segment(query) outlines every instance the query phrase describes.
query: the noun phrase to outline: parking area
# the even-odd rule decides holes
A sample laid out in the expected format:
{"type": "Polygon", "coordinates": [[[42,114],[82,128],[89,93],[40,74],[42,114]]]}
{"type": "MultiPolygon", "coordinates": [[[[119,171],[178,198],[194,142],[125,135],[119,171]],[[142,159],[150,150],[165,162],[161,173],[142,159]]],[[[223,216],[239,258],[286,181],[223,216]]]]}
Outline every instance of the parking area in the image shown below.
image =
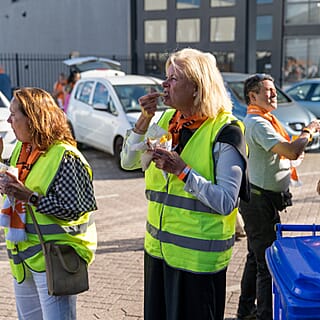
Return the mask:
{"type": "MultiPolygon", "coordinates": [[[[140,171],[130,172],[121,171],[114,163],[113,158],[101,152],[90,149],[82,150],[94,170],[94,184],[98,207],[96,214],[96,219],[98,231],[98,248],[95,261],[90,268],[90,290],[80,295],[78,299],[78,320],[84,320],[132,320],[143,319],[143,242],[147,205],[144,195],[144,182],[143,175],[140,171]]],[[[320,224],[320,196],[316,195],[315,187],[320,175],[320,153],[316,152],[306,153],[304,163],[297,169],[304,186],[292,189],[294,197],[294,205],[281,214],[283,223],[311,224],[313,223],[320,224]]],[[[242,238],[235,244],[232,261],[228,269],[227,280],[227,301],[225,319],[234,319],[240,290],[239,284],[246,255],[246,239],[242,238]]],[[[3,231],[0,230],[0,320],[7,319],[11,320],[16,319],[15,305],[9,268],[3,238],[3,231]]]]}

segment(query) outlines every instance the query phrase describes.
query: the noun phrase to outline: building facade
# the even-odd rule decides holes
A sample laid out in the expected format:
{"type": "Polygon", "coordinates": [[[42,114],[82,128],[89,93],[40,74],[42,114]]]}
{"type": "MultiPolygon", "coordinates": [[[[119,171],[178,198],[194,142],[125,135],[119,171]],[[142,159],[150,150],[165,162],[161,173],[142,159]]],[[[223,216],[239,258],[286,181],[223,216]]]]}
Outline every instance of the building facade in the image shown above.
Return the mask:
{"type": "Polygon", "coordinates": [[[287,85],[300,79],[308,77],[319,77],[320,61],[320,1],[310,0],[188,0],[144,0],[137,2],[137,34],[136,34],[138,65],[138,72],[163,76],[164,61],[169,52],[186,46],[197,48],[215,53],[220,70],[236,72],[270,72],[281,85],[287,85]]]}
{"type": "MultiPolygon", "coordinates": [[[[251,73],[258,72],[267,72],[272,74],[280,85],[286,85],[307,77],[320,77],[320,0],[107,0],[0,0],[0,65],[5,63],[3,53],[10,53],[16,56],[23,54],[54,54],[66,56],[74,50],[82,55],[97,55],[120,60],[126,73],[150,74],[161,78],[165,77],[164,63],[169,53],[183,47],[192,47],[211,52],[216,56],[220,71],[243,72],[251,73]]],[[[39,74],[36,64],[40,62],[40,58],[20,61],[12,61],[12,74],[14,79],[20,79],[19,85],[40,85],[45,82],[52,84],[59,72],[55,69],[51,71],[46,69],[50,61],[42,69],[41,84],[29,79],[39,74]]]]}

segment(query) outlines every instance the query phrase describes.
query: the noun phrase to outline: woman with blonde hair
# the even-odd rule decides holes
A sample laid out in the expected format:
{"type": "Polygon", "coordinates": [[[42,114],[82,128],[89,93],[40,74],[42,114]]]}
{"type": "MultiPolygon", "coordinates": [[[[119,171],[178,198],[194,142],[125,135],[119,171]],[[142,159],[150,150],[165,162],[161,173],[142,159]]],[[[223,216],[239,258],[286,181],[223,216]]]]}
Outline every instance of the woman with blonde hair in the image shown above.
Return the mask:
{"type": "Polygon", "coordinates": [[[66,319],[71,320],[76,318],[76,295],[64,296],[49,296],[47,287],[44,256],[41,250],[39,238],[35,230],[29,210],[33,211],[45,241],[54,241],[72,246],[81,258],[85,260],[88,264],[92,263],[97,241],[95,223],[91,212],[97,210],[92,181],[92,171],[86,160],[76,147],[76,143],[70,131],[65,114],[58,106],[50,94],[40,88],[22,88],[15,91],[10,106],[10,114],[8,121],[11,125],[18,141],[10,159],[10,165],[17,168],[17,176],[9,173],[2,173],[2,181],[0,185],[0,192],[6,195],[0,217],[0,225],[5,227],[6,244],[11,268],[14,279],[14,286],[18,319],[66,319]]]}
{"type": "Polygon", "coordinates": [[[170,107],[162,116],[158,123],[161,128],[169,132],[172,137],[172,150],[167,150],[157,146],[148,151],[152,156],[152,162],[145,172],[146,188],[146,196],[149,202],[145,241],[145,270],[144,316],[146,320],[176,320],[180,319],[189,320],[223,320],[224,316],[226,281],[226,272],[235,239],[235,227],[239,195],[244,199],[248,198],[248,183],[246,167],[246,151],[242,125],[231,113],[232,105],[213,55],[189,48],[172,53],[166,63],[166,79],[163,83],[163,93],[151,93],[140,98],[142,113],[126,139],[122,153],[122,166],[126,169],[135,169],[141,167],[141,152],[131,146],[145,140],[148,135],[147,130],[157,108],[157,99],[162,96],[164,103],[170,107]]]}

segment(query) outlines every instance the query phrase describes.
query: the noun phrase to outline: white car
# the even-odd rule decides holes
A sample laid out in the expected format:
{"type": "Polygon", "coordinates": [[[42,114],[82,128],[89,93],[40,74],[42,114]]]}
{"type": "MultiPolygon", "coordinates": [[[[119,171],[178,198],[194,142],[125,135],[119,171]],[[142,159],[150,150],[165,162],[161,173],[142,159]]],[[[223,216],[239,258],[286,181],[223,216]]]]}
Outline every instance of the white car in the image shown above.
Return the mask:
{"type": "Polygon", "coordinates": [[[17,140],[13,131],[10,124],[7,121],[10,114],[9,108],[10,104],[9,100],[8,100],[4,94],[0,91],[0,135],[3,139],[4,143],[4,149],[2,154],[2,158],[5,160],[9,159],[11,155],[17,140]]]}
{"type": "MultiPolygon", "coordinates": [[[[138,98],[152,91],[162,91],[161,80],[153,77],[134,75],[104,76],[97,72],[95,77],[85,77],[78,80],[73,89],[71,94],[67,111],[68,120],[74,136],[78,143],[88,145],[105,152],[114,155],[116,161],[120,166],[120,154],[124,138],[128,129],[133,127],[141,112],[138,98]]],[[[156,122],[166,108],[160,97],[159,99],[158,110],[153,120],[156,122]]]]}

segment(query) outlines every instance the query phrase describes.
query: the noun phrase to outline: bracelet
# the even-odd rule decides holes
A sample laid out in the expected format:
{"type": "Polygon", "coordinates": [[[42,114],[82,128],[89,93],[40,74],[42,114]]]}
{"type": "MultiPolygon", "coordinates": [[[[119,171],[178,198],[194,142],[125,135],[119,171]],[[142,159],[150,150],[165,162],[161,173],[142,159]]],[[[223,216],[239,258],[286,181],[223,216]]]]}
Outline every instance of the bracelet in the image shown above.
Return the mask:
{"type": "Polygon", "coordinates": [[[185,167],[178,176],[178,179],[184,181],[184,180],[191,170],[191,167],[188,165],[185,166],[185,167]]]}
{"type": "Polygon", "coordinates": [[[302,132],[304,133],[308,133],[310,136],[310,141],[312,138],[313,134],[312,130],[306,127],[304,128],[303,128],[302,132]]]}

